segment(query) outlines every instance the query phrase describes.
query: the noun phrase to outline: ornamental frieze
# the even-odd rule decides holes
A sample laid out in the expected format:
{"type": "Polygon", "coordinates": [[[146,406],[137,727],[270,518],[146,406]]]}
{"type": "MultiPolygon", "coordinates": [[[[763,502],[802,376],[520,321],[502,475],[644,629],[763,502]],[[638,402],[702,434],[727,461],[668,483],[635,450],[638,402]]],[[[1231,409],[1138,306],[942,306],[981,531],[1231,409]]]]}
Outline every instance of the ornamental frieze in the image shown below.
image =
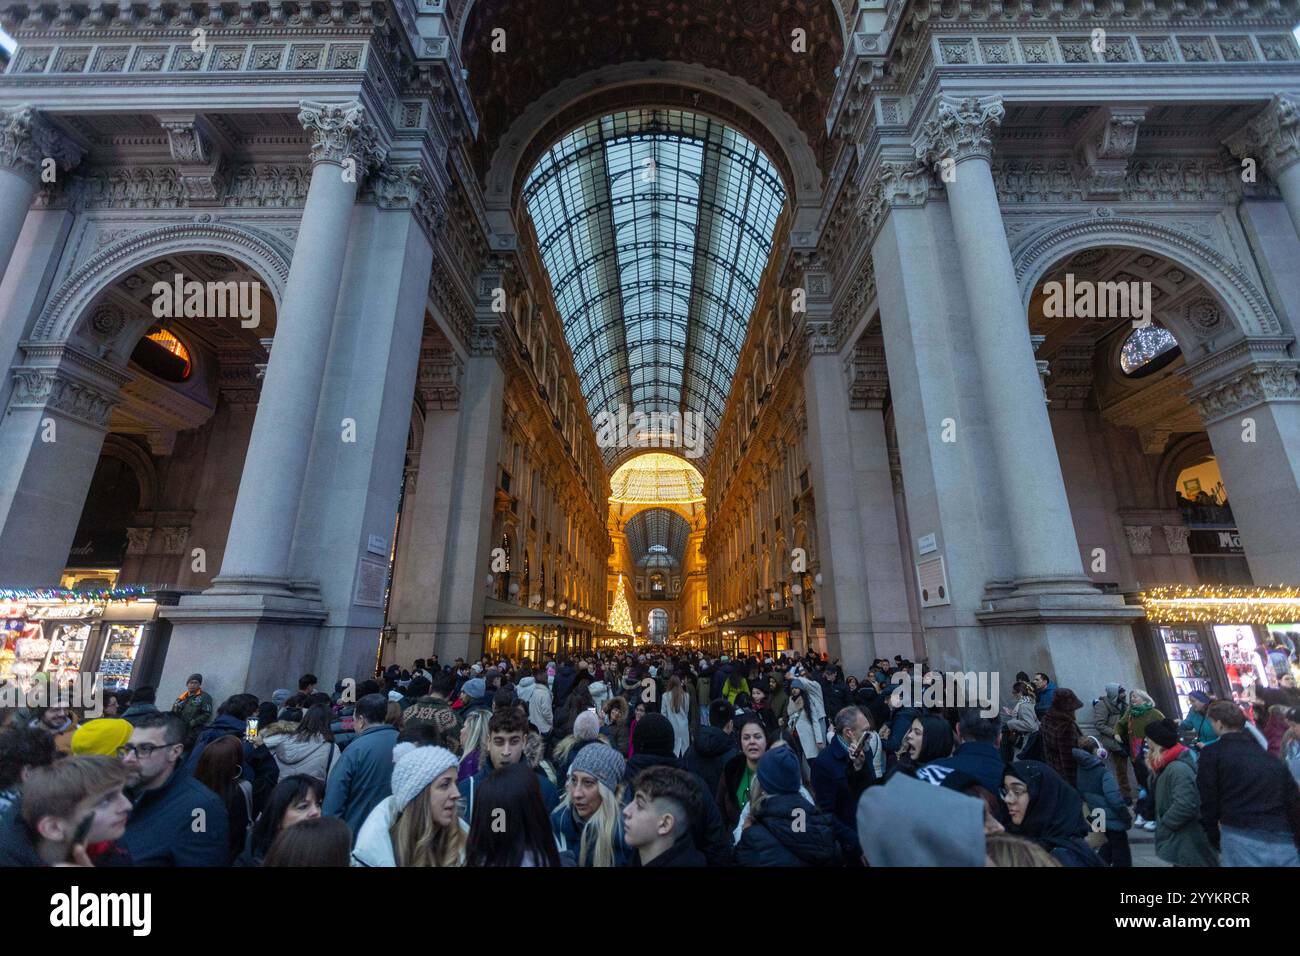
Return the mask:
{"type": "Polygon", "coordinates": [[[1189,396],[1205,424],[1209,425],[1226,418],[1236,415],[1264,402],[1281,401],[1289,402],[1300,401],[1300,367],[1293,363],[1253,364],[1205,388],[1196,390],[1189,396]]]}
{"type": "Polygon", "coordinates": [[[107,391],[68,377],[57,368],[39,368],[23,367],[14,370],[14,390],[10,399],[10,409],[27,408],[49,410],[96,428],[107,428],[111,412],[117,399],[107,391]]]}

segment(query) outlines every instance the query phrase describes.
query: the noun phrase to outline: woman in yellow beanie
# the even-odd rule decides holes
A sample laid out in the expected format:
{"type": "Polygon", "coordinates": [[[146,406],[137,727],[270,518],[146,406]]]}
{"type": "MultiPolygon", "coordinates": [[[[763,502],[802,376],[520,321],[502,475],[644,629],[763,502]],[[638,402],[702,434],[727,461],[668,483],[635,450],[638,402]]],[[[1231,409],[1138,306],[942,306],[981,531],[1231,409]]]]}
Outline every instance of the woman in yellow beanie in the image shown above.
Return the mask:
{"type": "Polygon", "coordinates": [[[129,740],[133,730],[132,724],[123,719],[113,718],[99,718],[88,721],[77,728],[71,738],[71,751],[74,756],[90,755],[117,756],[117,750],[129,740]]]}

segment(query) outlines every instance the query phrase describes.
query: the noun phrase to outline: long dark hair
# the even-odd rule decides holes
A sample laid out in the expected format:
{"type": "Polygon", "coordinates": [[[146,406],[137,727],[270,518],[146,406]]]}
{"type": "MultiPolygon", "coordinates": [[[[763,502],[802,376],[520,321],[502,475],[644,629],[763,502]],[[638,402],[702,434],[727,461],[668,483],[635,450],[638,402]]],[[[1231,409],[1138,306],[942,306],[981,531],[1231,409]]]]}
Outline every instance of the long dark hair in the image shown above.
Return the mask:
{"type": "Polygon", "coordinates": [[[914,761],[905,754],[900,759],[900,764],[906,761],[913,766],[919,766],[928,762],[950,756],[953,750],[954,738],[952,728],[946,719],[937,714],[917,714],[913,719],[921,723],[923,735],[921,751],[914,761]]]}
{"type": "Polygon", "coordinates": [[[519,867],[526,851],[530,851],[535,865],[557,867],[561,865],[550,820],[543,803],[536,772],[521,762],[492,771],[479,786],[466,849],[466,865],[484,867],[519,867]]]}
{"type": "Polygon", "coordinates": [[[258,817],[251,834],[251,849],[254,857],[263,857],[268,851],[271,844],[281,831],[283,819],[288,809],[312,794],[319,806],[323,803],[325,788],[324,783],[314,776],[299,774],[280,779],[272,791],[266,807],[258,817]]]}
{"type": "Polygon", "coordinates": [[[194,778],[219,796],[227,804],[231,803],[236,791],[242,768],[243,746],[241,739],[232,735],[226,735],[216,739],[204,747],[194,772],[194,778]]]}
{"type": "Polygon", "coordinates": [[[322,704],[313,704],[305,712],[294,734],[294,738],[300,740],[310,740],[320,736],[327,742],[332,742],[331,722],[332,718],[329,707],[322,704]]]}

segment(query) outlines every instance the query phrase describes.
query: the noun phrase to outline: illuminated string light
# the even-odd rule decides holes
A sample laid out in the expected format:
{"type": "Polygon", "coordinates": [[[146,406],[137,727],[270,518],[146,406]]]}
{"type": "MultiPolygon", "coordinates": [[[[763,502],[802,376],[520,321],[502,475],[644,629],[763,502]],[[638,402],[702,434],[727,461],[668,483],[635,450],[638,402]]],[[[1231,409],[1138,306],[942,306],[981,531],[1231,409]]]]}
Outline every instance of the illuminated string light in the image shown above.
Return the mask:
{"type": "Polygon", "coordinates": [[[1148,619],[1157,624],[1198,623],[1225,624],[1286,624],[1300,622],[1300,588],[1284,586],[1269,588],[1211,585],[1191,586],[1172,585],[1152,588],[1137,595],[1148,619]]]}
{"type": "Polygon", "coordinates": [[[142,586],[99,589],[85,589],[79,590],[60,588],[14,589],[0,588],[0,600],[44,602],[57,601],[70,603],[106,602],[110,603],[131,601],[145,598],[151,595],[150,589],[142,586]]]}
{"type": "Polygon", "coordinates": [[[610,630],[616,633],[625,635],[630,637],[635,633],[625,592],[623,577],[620,573],[613,606],[610,614],[608,626],[610,630]]]}

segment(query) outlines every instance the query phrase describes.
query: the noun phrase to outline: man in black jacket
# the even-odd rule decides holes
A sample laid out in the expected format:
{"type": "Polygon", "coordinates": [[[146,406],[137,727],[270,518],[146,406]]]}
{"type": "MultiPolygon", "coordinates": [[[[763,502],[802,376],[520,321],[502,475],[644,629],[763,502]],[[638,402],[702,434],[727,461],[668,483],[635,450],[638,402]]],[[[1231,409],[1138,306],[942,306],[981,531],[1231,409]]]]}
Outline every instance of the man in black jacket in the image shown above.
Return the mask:
{"type": "MultiPolygon", "coordinates": [[[[678,769],[680,765],[673,755],[674,733],[671,723],[661,714],[651,712],[638,721],[632,739],[633,756],[627,760],[624,779],[627,784],[624,794],[625,801],[633,800],[635,783],[639,774],[652,768],[661,767],[678,769]]],[[[690,815],[690,829],[695,845],[705,855],[710,866],[727,866],[733,863],[733,842],[724,822],[720,809],[700,776],[686,768],[682,768],[695,791],[695,803],[697,807],[690,815]]]]}
{"type": "Polygon", "coordinates": [[[1196,775],[1201,799],[1201,823],[1210,842],[1219,849],[1222,866],[1300,866],[1300,788],[1283,763],[1270,755],[1244,730],[1246,718],[1233,701],[1215,701],[1205,712],[1219,739],[1201,751],[1196,775]]]}
{"type": "Polygon", "coordinates": [[[632,865],[651,867],[703,867],[709,864],[698,848],[692,834],[694,821],[698,819],[704,808],[699,803],[698,778],[679,768],[662,764],[649,767],[637,774],[630,788],[633,792],[632,798],[623,809],[624,837],[626,844],[637,851],[632,865]]]}
{"type": "Polygon", "coordinates": [[[698,734],[682,758],[681,765],[701,778],[711,794],[715,793],[726,763],[739,752],[731,735],[731,725],[735,709],[724,699],[713,701],[709,706],[709,726],[700,727],[698,734]]]}
{"type": "Polygon", "coordinates": [[[867,757],[867,734],[870,728],[869,720],[859,707],[851,705],[837,712],[834,719],[834,736],[811,764],[811,780],[816,804],[833,818],[836,837],[848,861],[858,861],[861,855],[856,825],[858,800],[861,794],[875,779],[873,764],[867,757]]]}

